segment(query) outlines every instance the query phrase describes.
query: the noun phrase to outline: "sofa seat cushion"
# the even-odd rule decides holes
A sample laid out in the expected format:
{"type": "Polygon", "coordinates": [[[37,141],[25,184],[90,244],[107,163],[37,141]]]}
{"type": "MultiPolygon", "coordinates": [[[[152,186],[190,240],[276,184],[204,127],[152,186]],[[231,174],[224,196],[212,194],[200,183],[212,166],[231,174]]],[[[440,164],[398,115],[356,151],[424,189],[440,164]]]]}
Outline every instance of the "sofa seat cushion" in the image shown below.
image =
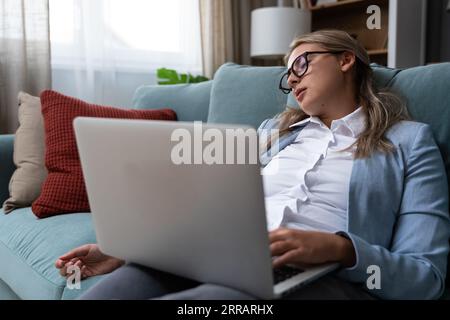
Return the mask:
{"type": "Polygon", "coordinates": [[[8,285],[0,279],[0,300],[16,300],[20,299],[8,285]]]}
{"type": "Polygon", "coordinates": [[[102,277],[94,277],[81,282],[80,290],[66,288],[66,279],[59,275],[58,271],[53,265],[59,256],[76,247],[88,243],[95,243],[96,239],[92,224],[91,215],[87,213],[77,213],[69,215],[56,216],[44,219],[38,219],[29,208],[17,209],[7,216],[0,209],[0,262],[0,279],[22,299],[58,299],[65,298],[72,299],[77,297],[102,277]]]}

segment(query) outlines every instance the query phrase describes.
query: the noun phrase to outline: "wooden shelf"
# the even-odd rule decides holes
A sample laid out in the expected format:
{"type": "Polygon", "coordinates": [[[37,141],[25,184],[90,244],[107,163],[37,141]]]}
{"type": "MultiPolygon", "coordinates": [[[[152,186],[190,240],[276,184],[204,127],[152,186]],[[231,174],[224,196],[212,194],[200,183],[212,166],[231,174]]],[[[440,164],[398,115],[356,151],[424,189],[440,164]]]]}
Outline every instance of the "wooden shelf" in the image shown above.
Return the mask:
{"type": "Polygon", "coordinates": [[[327,29],[337,29],[346,31],[363,45],[368,52],[369,57],[373,60],[378,62],[387,63],[388,50],[386,49],[388,40],[389,20],[389,0],[345,0],[331,3],[323,4],[316,6],[312,8],[312,31],[327,29]],[[367,20],[368,16],[366,10],[369,5],[376,5],[380,7],[381,13],[381,24],[380,29],[367,29],[367,20]]]}
{"type": "Polygon", "coordinates": [[[338,7],[355,4],[359,4],[364,2],[364,0],[345,0],[343,1],[339,1],[337,2],[324,4],[315,6],[310,9],[311,11],[315,11],[325,9],[331,8],[338,7]]]}
{"type": "Polygon", "coordinates": [[[367,51],[368,55],[383,55],[388,53],[388,50],[386,49],[372,49],[374,50],[369,50],[367,51]]]}
{"type": "Polygon", "coordinates": [[[311,7],[312,1],[308,1],[311,12],[311,31],[315,31],[327,29],[336,29],[345,31],[359,42],[368,52],[371,61],[386,65],[389,59],[390,67],[411,67],[423,64],[423,49],[426,45],[426,39],[422,36],[426,25],[426,7],[423,0],[337,0],[332,2],[326,1],[311,7]],[[374,13],[367,13],[367,8],[373,4],[379,7],[380,11],[376,21],[380,18],[380,28],[369,29],[367,23],[374,13]]]}

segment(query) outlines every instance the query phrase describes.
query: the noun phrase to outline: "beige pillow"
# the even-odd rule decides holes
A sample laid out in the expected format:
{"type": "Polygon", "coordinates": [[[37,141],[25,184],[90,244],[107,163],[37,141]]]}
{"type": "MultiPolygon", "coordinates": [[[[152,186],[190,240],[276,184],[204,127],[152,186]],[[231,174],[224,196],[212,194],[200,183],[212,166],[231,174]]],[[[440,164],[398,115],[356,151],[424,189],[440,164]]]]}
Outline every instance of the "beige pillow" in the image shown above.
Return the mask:
{"type": "Polygon", "coordinates": [[[45,148],[43,117],[41,111],[41,105],[40,98],[32,96],[21,91],[18,96],[19,104],[18,116],[19,118],[19,127],[15,135],[13,159],[17,168],[13,174],[9,184],[10,198],[5,201],[3,205],[4,212],[8,213],[17,208],[31,206],[32,202],[37,199],[40,194],[42,185],[47,176],[47,171],[44,160],[45,148]]]}

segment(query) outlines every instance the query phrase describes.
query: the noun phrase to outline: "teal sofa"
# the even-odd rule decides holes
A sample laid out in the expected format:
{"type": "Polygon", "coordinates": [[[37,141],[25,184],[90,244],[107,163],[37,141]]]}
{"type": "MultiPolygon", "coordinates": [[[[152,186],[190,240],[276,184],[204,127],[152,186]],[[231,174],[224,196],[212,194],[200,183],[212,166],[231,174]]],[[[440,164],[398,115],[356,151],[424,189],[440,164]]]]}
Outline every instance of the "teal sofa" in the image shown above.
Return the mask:
{"type": "MultiPolygon", "coordinates": [[[[96,241],[90,214],[86,213],[66,214],[40,220],[35,217],[29,208],[23,208],[6,215],[0,209],[0,299],[74,299],[102,278],[102,276],[90,278],[82,282],[80,290],[70,290],[54,266],[54,262],[58,256],[77,246],[96,241]]],[[[136,90],[133,103],[135,108],[145,109],[167,107],[174,109],[181,121],[198,121],[248,124],[256,127],[265,119],[271,117],[283,110],[286,105],[296,106],[295,101],[278,90],[278,81],[286,68],[280,67],[250,67],[231,64],[225,64],[218,70],[213,81],[196,84],[165,86],[142,86],[136,90]]],[[[448,176],[450,167],[450,63],[401,70],[391,69],[373,65],[376,85],[381,88],[388,87],[401,95],[406,99],[410,113],[415,120],[430,124],[444,158],[448,176]]],[[[1,204],[8,196],[8,182],[15,168],[13,162],[13,135],[0,135],[0,198],[1,204]]]]}

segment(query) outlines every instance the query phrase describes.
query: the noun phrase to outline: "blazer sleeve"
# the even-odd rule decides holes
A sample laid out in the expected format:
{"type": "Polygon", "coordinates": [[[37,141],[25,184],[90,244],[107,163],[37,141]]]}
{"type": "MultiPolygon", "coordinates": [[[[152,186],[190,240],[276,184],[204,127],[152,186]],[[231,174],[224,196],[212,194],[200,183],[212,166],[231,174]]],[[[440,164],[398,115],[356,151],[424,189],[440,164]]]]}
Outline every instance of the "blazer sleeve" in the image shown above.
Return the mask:
{"type": "Polygon", "coordinates": [[[384,247],[370,244],[360,237],[351,233],[344,233],[352,242],[356,251],[357,261],[353,267],[341,270],[339,276],[352,282],[362,283],[364,288],[373,295],[383,299],[435,299],[441,296],[445,288],[445,279],[447,264],[447,257],[449,250],[450,222],[448,214],[448,186],[442,157],[432,135],[431,129],[427,124],[418,129],[417,135],[409,153],[405,171],[403,195],[389,249],[384,247]],[[370,275],[367,268],[373,265],[378,266],[380,271],[380,288],[368,290],[366,283],[370,275]]]}
{"type": "Polygon", "coordinates": [[[263,130],[267,130],[267,128],[266,128],[268,124],[269,123],[274,119],[267,119],[263,121],[260,125],[257,130],[258,135],[261,135],[263,132],[263,130]]]}

